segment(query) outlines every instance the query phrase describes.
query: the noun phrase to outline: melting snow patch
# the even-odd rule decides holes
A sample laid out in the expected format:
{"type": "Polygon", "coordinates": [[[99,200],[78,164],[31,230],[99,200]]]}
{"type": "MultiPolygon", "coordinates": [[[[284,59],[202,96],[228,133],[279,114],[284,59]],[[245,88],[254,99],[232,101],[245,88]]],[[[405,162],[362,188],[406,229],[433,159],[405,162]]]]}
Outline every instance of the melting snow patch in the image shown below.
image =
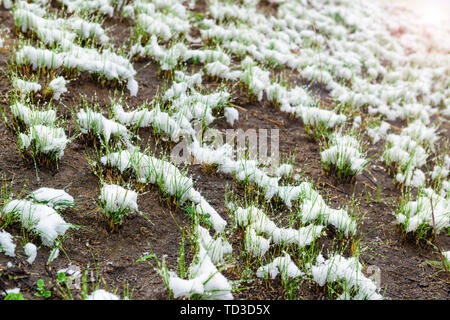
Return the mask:
{"type": "Polygon", "coordinates": [[[198,240],[200,244],[204,247],[210,257],[212,262],[216,265],[224,262],[224,257],[231,254],[232,248],[230,244],[224,239],[220,237],[213,239],[210,235],[208,230],[198,225],[197,232],[198,240]]]}
{"type": "Polygon", "coordinates": [[[183,279],[178,277],[174,272],[165,270],[164,268],[159,270],[159,272],[164,279],[168,279],[167,283],[169,288],[173,293],[175,298],[183,296],[189,298],[195,294],[200,294],[204,299],[211,300],[232,300],[233,296],[231,292],[232,287],[228,280],[220,273],[212,262],[204,247],[199,243],[199,249],[195,257],[193,262],[189,268],[189,279],[183,279]]]}
{"type": "Polygon", "coordinates": [[[101,138],[104,138],[107,143],[112,136],[122,137],[127,142],[130,136],[130,135],[126,127],[121,124],[109,119],[105,118],[101,113],[95,112],[90,109],[85,110],[83,109],[77,113],[77,124],[79,125],[81,133],[86,134],[92,132],[101,138]]]}
{"type": "Polygon", "coordinates": [[[397,224],[403,224],[406,232],[411,232],[416,231],[419,227],[424,226],[433,227],[433,221],[432,212],[434,212],[434,222],[437,234],[446,228],[450,227],[450,201],[443,196],[436,194],[431,188],[425,188],[415,201],[409,201],[401,208],[397,215],[397,224]],[[433,211],[431,205],[431,200],[433,203],[433,211]]]}
{"type": "Polygon", "coordinates": [[[33,231],[41,237],[42,243],[46,246],[52,247],[55,243],[58,236],[63,236],[70,226],[70,224],[66,223],[60,215],[52,208],[43,204],[37,204],[27,200],[11,200],[3,209],[3,214],[15,214],[26,229],[33,231]]]}
{"type": "Polygon", "coordinates": [[[109,184],[105,184],[101,190],[100,200],[105,204],[105,208],[106,212],[113,213],[120,212],[126,210],[134,211],[138,211],[137,202],[137,194],[135,191],[129,190],[117,185],[109,184]]]}
{"type": "Polygon", "coordinates": [[[250,253],[253,257],[259,257],[259,258],[263,257],[266,252],[268,251],[270,244],[270,240],[256,234],[255,230],[251,228],[248,228],[245,235],[245,250],[250,253]]]}
{"type": "Polygon", "coordinates": [[[19,91],[23,95],[29,94],[29,93],[33,92],[37,92],[41,90],[41,86],[38,82],[32,81],[28,81],[16,78],[14,78],[13,81],[13,86],[15,90],[19,91]]]}
{"type": "Polygon", "coordinates": [[[21,149],[28,149],[33,141],[36,145],[37,150],[45,154],[53,155],[59,160],[64,154],[64,150],[69,141],[64,131],[64,129],[45,126],[43,125],[32,125],[29,134],[19,133],[19,144],[21,149]]]}
{"type": "Polygon", "coordinates": [[[381,300],[382,296],[377,291],[377,287],[373,281],[365,277],[362,271],[362,266],[356,257],[346,258],[338,254],[332,256],[327,260],[324,259],[320,253],[315,264],[311,268],[311,273],[315,282],[320,286],[324,286],[326,282],[331,283],[339,281],[343,281],[347,292],[349,292],[353,287],[357,292],[357,297],[362,299],[375,300],[381,300]]]}
{"type": "Polygon", "coordinates": [[[282,281],[286,281],[290,278],[302,277],[304,273],[300,271],[296,264],[292,261],[291,256],[286,252],[285,255],[280,257],[275,258],[272,262],[264,266],[258,268],[256,275],[257,277],[267,279],[269,278],[274,279],[279,274],[281,274],[282,281]]]}
{"type": "Polygon", "coordinates": [[[68,91],[66,87],[66,85],[68,81],[65,80],[64,77],[61,76],[54,79],[50,82],[48,87],[51,91],[53,94],[53,99],[58,100],[59,100],[60,97],[62,93],[64,93],[68,91]]]}
{"type": "Polygon", "coordinates": [[[27,126],[38,125],[38,124],[43,125],[47,125],[51,126],[55,124],[56,120],[56,113],[54,110],[50,109],[43,111],[38,110],[27,106],[19,102],[16,102],[10,106],[11,111],[14,117],[18,118],[21,121],[27,126]]]}
{"type": "Polygon", "coordinates": [[[31,195],[37,203],[38,202],[43,203],[57,210],[65,207],[69,207],[74,205],[74,201],[73,197],[62,189],[56,189],[44,187],[36,190],[31,193],[31,195]]]}
{"type": "Polygon", "coordinates": [[[232,126],[233,126],[235,121],[236,121],[239,119],[239,115],[238,110],[232,107],[225,107],[224,110],[224,115],[226,119],[227,123],[228,123],[232,126]]]}
{"type": "Polygon", "coordinates": [[[15,249],[16,245],[14,244],[12,235],[4,230],[0,230],[0,252],[3,251],[6,255],[11,257],[15,257],[15,249]]]}

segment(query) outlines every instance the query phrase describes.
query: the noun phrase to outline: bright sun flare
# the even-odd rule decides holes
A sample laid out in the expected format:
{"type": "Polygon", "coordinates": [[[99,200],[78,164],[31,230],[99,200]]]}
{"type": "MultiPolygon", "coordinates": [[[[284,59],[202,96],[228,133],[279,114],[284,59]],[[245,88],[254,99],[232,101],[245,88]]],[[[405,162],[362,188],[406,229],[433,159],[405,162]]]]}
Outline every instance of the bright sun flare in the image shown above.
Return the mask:
{"type": "Polygon", "coordinates": [[[419,15],[420,19],[423,24],[438,26],[448,25],[450,18],[450,0],[398,0],[396,1],[406,6],[410,9],[414,11],[419,15]]]}

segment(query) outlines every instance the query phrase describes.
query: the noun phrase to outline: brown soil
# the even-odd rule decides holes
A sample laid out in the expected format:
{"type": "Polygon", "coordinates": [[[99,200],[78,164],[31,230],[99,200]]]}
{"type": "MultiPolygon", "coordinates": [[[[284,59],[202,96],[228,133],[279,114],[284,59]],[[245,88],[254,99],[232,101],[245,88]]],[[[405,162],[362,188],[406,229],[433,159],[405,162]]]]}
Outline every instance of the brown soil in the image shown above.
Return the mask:
{"type": "MultiPolygon", "coordinates": [[[[132,291],[132,299],[168,299],[168,293],[161,278],[150,263],[135,261],[147,253],[154,252],[159,259],[165,254],[169,269],[176,270],[178,266],[177,258],[182,237],[182,230],[189,230],[190,219],[184,210],[168,206],[155,186],[138,197],[138,208],[151,222],[137,214],[127,217],[118,232],[111,232],[97,205],[100,181],[91,170],[86,155],[94,150],[76,139],[68,145],[57,170],[39,168],[37,180],[35,167],[25,163],[18,154],[16,134],[2,121],[0,125],[0,176],[11,184],[12,190],[16,196],[24,189],[28,191],[42,187],[65,188],[77,200],[77,207],[64,211],[64,219],[81,228],[69,231],[63,242],[64,250],[49,268],[45,267],[49,251],[46,247],[40,247],[35,262],[29,266],[19,244],[16,259],[0,254],[0,289],[19,287],[26,298],[35,299],[36,280],[42,277],[48,289],[56,284],[56,271],[71,264],[89,270],[91,285],[102,281],[100,286],[114,290],[121,296],[126,286],[132,291]],[[16,266],[12,270],[4,267],[9,260],[16,266]]],[[[318,144],[309,140],[300,120],[291,118],[266,101],[253,102],[236,87],[233,93],[233,103],[239,106],[239,120],[233,128],[250,129],[279,129],[281,158],[286,159],[295,152],[295,168],[299,168],[303,179],[310,179],[332,207],[351,206],[353,194],[359,207],[355,213],[360,219],[358,230],[360,260],[366,265],[379,267],[381,271],[381,288],[387,298],[396,299],[449,299],[449,277],[435,267],[426,264],[425,260],[439,260],[439,256],[434,248],[423,241],[418,244],[413,238],[403,236],[396,226],[394,214],[400,195],[380,161],[374,159],[367,171],[352,184],[343,184],[322,172],[318,144]],[[377,186],[381,187],[381,198],[378,202],[377,186]]],[[[197,188],[228,223],[231,234],[227,237],[233,246],[234,266],[223,273],[231,280],[240,280],[245,265],[241,256],[243,241],[243,233],[231,228],[232,221],[225,208],[225,190],[231,191],[237,199],[244,199],[245,191],[232,177],[221,173],[206,174],[199,165],[192,165],[187,168],[197,188]]],[[[69,92],[62,95],[58,108],[58,116],[66,118],[65,128],[68,135],[75,135],[76,128],[70,112],[71,106],[79,105],[84,94],[88,97],[96,96],[103,111],[107,114],[115,89],[108,86],[102,87],[88,75],[83,74],[68,85],[69,92]]],[[[163,87],[164,79],[158,76],[158,66],[150,61],[139,61],[133,64],[138,73],[139,92],[137,97],[130,97],[125,91],[126,103],[133,109],[150,99],[163,87]]],[[[286,291],[278,279],[266,282],[258,280],[242,284],[249,289],[239,291],[234,294],[236,299],[286,299],[286,291]]],[[[295,299],[327,299],[326,291],[305,280],[294,294],[295,299]]],[[[127,21],[106,20],[105,24],[111,27],[110,35],[114,35],[118,45],[129,38],[129,27],[127,21]]],[[[3,72],[0,76],[0,94],[2,106],[8,115],[10,83],[3,72]]],[[[159,144],[151,129],[142,129],[139,133],[144,143],[167,152],[167,146],[159,144]]],[[[335,243],[335,233],[330,227],[320,243],[325,253],[335,243]]],[[[0,9],[0,26],[12,30],[13,23],[10,11],[0,9]]],[[[0,50],[0,67],[6,71],[11,40],[6,40],[4,48],[0,50]]],[[[282,221],[291,212],[286,208],[272,203],[268,205],[282,221]]],[[[222,130],[230,127],[223,118],[215,121],[211,127],[222,130]]],[[[450,248],[450,237],[442,233],[438,239],[443,248],[450,248]]],[[[369,155],[379,155],[382,150],[382,143],[369,147],[369,155]]],[[[6,229],[15,235],[21,234],[20,226],[10,225],[6,229]]],[[[186,241],[187,261],[192,258],[186,241]]],[[[57,292],[52,292],[52,298],[61,299],[57,292]]],[[[74,298],[81,298],[79,291],[74,291],[74,298]]],[[[212,81],[207,87],[214,89],[212,81]]]]}

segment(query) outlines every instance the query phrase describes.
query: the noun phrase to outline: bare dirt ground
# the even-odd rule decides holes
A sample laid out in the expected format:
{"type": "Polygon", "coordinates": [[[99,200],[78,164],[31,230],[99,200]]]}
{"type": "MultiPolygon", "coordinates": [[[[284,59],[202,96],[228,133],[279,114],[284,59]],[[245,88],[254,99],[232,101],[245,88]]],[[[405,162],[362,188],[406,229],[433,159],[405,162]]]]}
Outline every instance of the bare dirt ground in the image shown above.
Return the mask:
{"type": "MultiPolygon", "coordinates": [[[[46,269],[48,249],[42,246],[33,265],[27,264],[25,255],[20,252],[12,259],[0,254],[0,288],[19,287],[26,298],[35,300],[36,280],[42,278],[50,289],[56,282],[56,271],[71,264],[88,270],[93,284],[101,278],[104,287],[116,290],[120,296],[128,286],[134,299],[168,299],[168,294],[162,280],[150,264],[136,261],[146,252],[153,252],[159,257],[167,255],[168,268],[177,269],[177,258],[182,237],[182,229],[187,230],[191,220],[184,210],[168,207],[155,186],[138,197],[138,207],[151,222],[136,214],[128,218],[118,232],[111,232],[96,204],[99,193],[99,179],[93,174],[86,156],[94,150],[76,139],[69,144],[57,170],[39,168],[37,181],[35,168],[25,163],[18,154],[16,134],[2,121],[0,125],[0,177],[9,182],[15,195],[24,189],[30,191],[42,186],[65,189],[77,200],[77,207],[64,211],[64,218],[71,223],[82,227],[76,230],[70,230],[63,242],[64,252],[46,269]],[[8,260],[16,266],[12,269],[4,268],[8,260]]],[[[381,272],[381,289],[389,299],[448,299],[450,295],[450,278],[437,268],[426,264],[425,260],[439,260],[438,252],[425,242],[416,243],[415,239],[403,236],[396,226],[394,212],[401,195],[380,162],[375,159],[367,172],[351,184],[343,184],[322,172],[318,145],[309,140],[300,119],[291,119],[268,102],[253,102],[236,87],[233,93],[233,103],[239,106],[239,120],[233,128],[280,129],[280,156],[287,158],[295,152],[295,167],[300,169],[303,177],[311,179],[319,192],[326,198],[330,206],[337,208],[351,204],[353,194],[359,206],[355,214],[361,218],[358,228],[360,259],[366,266],[377,266],[381,272]],[[381,191],[379,202],[377,192],[378,184],[381,191]]],[[[200,165],[192,165],[187,168],[198,189],[223,218],[232,222],[225,208],[225,190],[232,192],[237,199],[244,199],[245,190],[231,177],[220,173],[204,173],[200,165]]],[[[105,114],[110,110],[110,97],[114,96],[114,88],[103,87],[87,75],[83,74],[68,85],[69,93],[63,94],[58,106],[58,116],[67,118],[65,129],[68,136],[74,135],[75,127],[70,110],[70,105],[80,105],[83,95],[96,96],[105,114]]],[[[134,62],[140,90],[137,97],[128,97],[126,102],[132,109],[152,99],[165,82],[158,74],[158,66],[148,60],[134,62]]],[[[241,285],[246,288],[234,293],[235,299],[287,299],[280,280],[266,281],[255,280],[241,285]]],[[[230,280],[240,280],[243,266],[239,258],[244,236],[236,231],[229,240],[233,246],[236,265],[223,273],[230,280]]],[[[326,291],[314,284],[305,281],[294,294],[295,299],[327,299],[326,291]]],[[[128,22],[108,19],[105,23],[120,43],[130,35],[128,22]]],[[[10,83],[3,72],[0,76],[0,104],[8,111],[10,83]]],[[[7,40],[0,52],[0,67],[7,73],[11,50],[11,40],[7,40]]],[[[150,129],[141,129],[140,136],[156,148],[168,151],[167,145],[159,144],[150,129]]],[[[1,8],[0,13],[0,26],[11,30],[10,36],[14,37],[11,13],[1,8]]],[[[319,241],[325,252],[336,240],[332,228],[319,241]]],[[[221,130],[230,128],[224,119],[217,119],[211,127],[221,130]]],[[[443,248],[450,248],[450,237],[444,234],[438,237],[443,248]]],[[[289,215],[289,209],[270,204],[277,212],[277,216],[289,215]]],[[[370,146],[369,155],[380,154],[382,144],[370,146]]],[[[12,226],[7,229],[13,234],[21,234],[20,226],[12,226]]],[[[57,292],[52,292],[52,299],[61,299],[57,292]]],[[[74,299],[82,297],[75,291],[74,299]]],[[[185,252],[190,252],[187,242],[185,252]]],[[[211,80],[210,87],[215,87],[211,80]]]]}

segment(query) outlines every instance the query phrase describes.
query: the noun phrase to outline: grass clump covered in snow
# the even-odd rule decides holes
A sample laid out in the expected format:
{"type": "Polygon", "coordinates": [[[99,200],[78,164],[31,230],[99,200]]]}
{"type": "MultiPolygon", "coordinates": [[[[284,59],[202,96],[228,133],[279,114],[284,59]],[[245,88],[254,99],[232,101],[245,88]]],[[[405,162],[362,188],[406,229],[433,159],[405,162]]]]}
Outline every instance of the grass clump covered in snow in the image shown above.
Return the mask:
{"type": "Polygon", "coordinates": [[[364,156],[363,150],[358,141],[355,137],[347,135],[343,135],[340,133],[333,133],[330,137],[327,148],[321,152],[321,162],[324,170],[329,173],[334,172],[339,179],[346,180],[352,180],[356,176],[362,173],[364,169],[367,165],[368,161],[364,156]]]}
{"type": "MultiPolygon", "coordinates": [[[[13,100],[9,108],[12,116],[12,119],[10,128],[16,132],[18,136],[18,150],[23,159],[35,165],[41,165],[48,168],[57,168],[59,162],[64,154],[64,150],[71,140],[66,134],[63,128],[64,121],[58,121],[56,110],[52,109],[51,103],[45,106],[33,105],[29,99],[25,100],[21,96],[13,95],[13,100]]],[[[8,122],[6,114],[4,114],[4,120],[8,122]]]]}
{"type": "Polygon", "coordinates": [[[357,257],[352,257],[346,258],[339,254],[334,254],[327,259],[325,259],[320,253],[316,260],[316,264],[310,266],[310,272],[314,281],[321,287],[328,283],[328,289],[333,294],[338,294],[338,299],[343,300],[379,300],[383,299],[382,295],[378,293],[378,290],[374,282],[363,274],[363,266],[359,261],[357,257]],[[337,288],[330,287],[331,284],[337,287],[337,288]]]}
{"type": "Polygon", "coordinates": [[[131,134],[125,126],[113,120],[107,118],[100,112],[94,111],[99,106],[95,105],[94,110],[88,107],[79,110],[76,114],[76,123],[80,132],[84,135],[84,140],[95,144],[98,141],[103,144],[108,144],[112,138],[118,139],[122,139],[125,143],[129,143],[129,139],[131,138],[131,134]]]}
{"type": "Polygon", "coordinates": [[[32,162],[43,165],[47,167],[52,167],[56,166],[61,158],[64,154],[64,150],[70,141],[67,137],[63,129],[61,128],[50,127],[42,125],[32,125],[27,133],[20,133],[18,139],[19,150],[23,158],[32,162]]]}
{"type": "Polygon", "coordinates": [[[15,257],[15,250],[16,246],[14,243],[12,235],[4,230],[0,230],[0,252],[4,252],[4,254],[11,257],[15,257]]]}
{"type": "Polygon", "coordinates": [[[156,259],[157,265],[157,271],[163,279],[166,286],[170,293],[174,298],[183,297],[191,299],[218,300],[234,300],[232,293],[233,287],[231,283],[217,268],[212,261],[206,250],[200,242],[193,260],[185,275],[179,275],[173,271],[168,270],[167,266],[164,259],[160,262],[156,259]]]}
{"type": "Polygon", "coordinates": [[[42,110],[36,106],[17,101],[10,105],[10,110],[14,121],[16,126],[24,128],[29,127],[33,125],[43,125],[52,126],[56,124],[57,119],[56,115],[56,111],[52,109],[49,104],[46,109],[42,110]]]}
{"type": "Polygon", "coordinates": [[[112,230],[116,230],[123,222],[124,218],[128,215],[133,212],[138,212],[137,199],[137,194],[135,191],[129,190],[117,185],[111,184],[104,184],[100,192],[100,198],[99,196],[102,211],[108,222],[112,230]]]}
{"type": "Polygon", "coordinates": [[[438,234],[442,231],[450,228],[450,201],[448,197],[443,194],[438,194],[430,188],[426,188],[419,191],[416,200],[409,200],[409,194],[403,197],[397,210],[396,215],[396,222],[400,225],[403,232],[408,233],[415,233],[418,239],[422,238],[434,228],[437,234],[438,234]]]}
{"type": "MultiPolygon", "coordinates": [[[[10,223],[20,222],[26,236],[39,236],[43,245],[52,249],[47,263],[49,264],[58,256],[60,247],[67,231],[71,228],[75,228],[76,226],[66,222],[64,217],[59,213],[62,209],[75,206],[72,195],[71,196],[63,190],[50,188],[41,188],[30,193],[28,197],[24,199],[4,199],[4,204],[0,213],[0,220],[10,223]]],[[[35,259],[37,252],[37,248],[33,243],[29,242],[24,247],[24,252],[28,257],[27,261],[31,264],[35,259]]]]}

